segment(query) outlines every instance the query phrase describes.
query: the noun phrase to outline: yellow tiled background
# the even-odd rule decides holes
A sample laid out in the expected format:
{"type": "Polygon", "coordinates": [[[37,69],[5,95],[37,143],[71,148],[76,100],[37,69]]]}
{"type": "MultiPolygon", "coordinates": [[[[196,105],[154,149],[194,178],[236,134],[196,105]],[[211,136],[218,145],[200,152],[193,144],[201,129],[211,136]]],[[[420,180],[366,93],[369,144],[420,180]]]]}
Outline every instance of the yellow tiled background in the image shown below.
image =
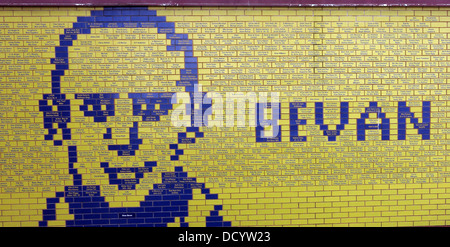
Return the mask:
{"type": "MultiPolygon", "coordinates": [[[[195,192],[189,204],[189,216],[184,220],[192,226],[204,226],[207,213],[216,203],[224,206],[218,213],[233,226],[425,226],[449,224],[448,201],[450,195],[448,145],[448,110],[450,106],[447,96],[450,19],[448,8],[409,7],[332,7],[328,8],[210,7],[148,7],[175,24],[175,33],[187,34],[193,42],[193,56],[198,59],[198,81],[204,92],[280,92],[282,142],[256,142],[254,127],[200,127],[205,134],[196,144],[180,144],[185,153],[176,161],[171,162],[169,144],[176,143],[178,128],[169,125],[170,117],[162,116],[160,125],[141,121],[138,125],[146,130],[139,133],[144,142],[135,156],[118,157],[115,152],[108,150],[102,136],[108,128],[112,128],[112,143],[127,144],[129,122],[141,120],[131,113],[131,100],[122,98],[116,104],[123,114],[110,120],[114,124],[96,123],[78,111],[82,102],[73,96],[78,93],[180,92],[185,88],[175,85],[184,62],[181,52],[166,51],[170,41],[154,28],[96,28],[89,34],[80,34],[69,50],[70,68],[61,79],[63,92],[72,100],[72,140],[63,140],[62,146],[54,146],[52,141],[43,139],[48,130],[43,127],[43,112],[39,111],[39,100],[51,92],[51,72],[56,67],[51,62],[61,34],[82,16],[90,16],[91,11],[103,8],[35,7],[2,7],[0,14],[0,226],[38,226],[48,198],[54,198],[56,193],[73,184],[68,168],[67,146],[76,145],[78,153],[77,169],[83,176],[84,185],[101,185],[103,195],[112,207],[136,207],[144,198],[153,184],[161,183],[161,172],[173,172],[175,166],[180,166],[219,198],[205,201],[205,195],[195,192]],[[145,160],[157,160],[161,164],[134,190],[119,190],[110,184],[98,163],[106,161],[129,165],[145,160]],[[422,102],[431,101],[430,138],[425,141],[408,120],[406,140],[399,140],[397,134],[398,103],[404,100],[422,123],[422,102]],[[356,121],[374,100],[390,120],[390,140],[382,140],[379,130],[367,130],[365,142],[356,139],[356,121]],[[328,141],[314,121],[314,102],[323,102],[325,124],[339,124],[339,102],[349,102],[349,122],[336,141],[328,141]],[[307,102],[306,108],[299,108],[299,114],[308,124],[300,126],[299,135],[307,136],[307,142],[289,142],[289,106],[290,102],[307,102]]],[[[56,205],[57,220],[49,221],[49,226],[65,226],[65,220],[74,220],[67,203],[62,202],[56,205]]],[[[55,140],[62,140],[61,129],[54,136],[55,140]]]]}

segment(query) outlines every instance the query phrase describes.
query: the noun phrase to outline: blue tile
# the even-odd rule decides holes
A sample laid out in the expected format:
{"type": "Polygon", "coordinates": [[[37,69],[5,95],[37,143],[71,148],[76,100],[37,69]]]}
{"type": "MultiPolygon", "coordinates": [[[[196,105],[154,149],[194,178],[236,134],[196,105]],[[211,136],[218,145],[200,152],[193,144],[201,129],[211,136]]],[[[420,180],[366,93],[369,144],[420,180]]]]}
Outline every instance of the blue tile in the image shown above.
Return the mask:
{"type": "Polygon", "coordinates": [[[171,27],[163,27],[159,26],[160,23],[158,23],[158,29],[158,33],[175,33],[175,28],[171,27]]]}
{"type": "Polygon", "coordinates": [[[152,22],[157,22],[157,27],[168,27],[173,28],[175,27],[175,23],[166,22],[166,17],[162,16],[149,16],[149,21],[152,22]]]}
{"type": "Polygon", "coordinates": [[[123,15],[135,16],[139,16],[141,13],[139,9],[131,9],[127,10],[122,10],[121,13],[123,15]]]}
{"type": "Polygon", "coordinates": [[[113,16],[113,21],[116,22],[129,22],[131,21],[131,17],[129,16],[113,16]]]}
{"type": "MultiPolygon", "coordinates": [[[[131,16],[130,20],[132,21],[139,22],[149,22],[149,17],[147,16],[131,16]]],[[[156,27],[156,24],[155,25],[156,27]]]]}
{"type": "Polygon", "coordinates": [[[207,199],[218,199],[218,195],[216,194],[206,194],[205,197],[207,199]]]}

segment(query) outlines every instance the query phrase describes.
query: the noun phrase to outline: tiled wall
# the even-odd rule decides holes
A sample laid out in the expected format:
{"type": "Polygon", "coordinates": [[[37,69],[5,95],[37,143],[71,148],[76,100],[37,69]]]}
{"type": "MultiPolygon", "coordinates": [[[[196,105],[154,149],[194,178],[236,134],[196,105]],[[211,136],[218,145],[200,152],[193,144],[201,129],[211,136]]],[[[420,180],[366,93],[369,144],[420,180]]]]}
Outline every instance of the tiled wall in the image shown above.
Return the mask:
{"type": "Polygon", "coordinates": [[[448,155],[448,79],[449,9],[420,7],[260,8],[141,7],[125,8],[0,7],[0,226],[299,226],[413,226],[449,224],[450,162],[448,155]],[[173,114],[177,109],[186,114],[188,126],[174,126],[173,114]],[[244,100],[232,107],[226,101],[234,91],[244,100]],[[249,101],[263,97],[265,92],[271,96],[269,103],[249,101]]]}

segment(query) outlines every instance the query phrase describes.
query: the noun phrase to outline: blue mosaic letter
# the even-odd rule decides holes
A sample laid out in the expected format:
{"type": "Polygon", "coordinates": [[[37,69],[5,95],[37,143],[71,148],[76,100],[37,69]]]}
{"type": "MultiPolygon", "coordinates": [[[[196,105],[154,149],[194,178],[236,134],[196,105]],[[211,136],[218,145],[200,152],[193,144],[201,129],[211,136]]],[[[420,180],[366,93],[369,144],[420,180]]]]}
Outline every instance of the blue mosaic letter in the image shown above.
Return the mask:
{"type": "Polygon", "coordinates": [[[398,140],[406,140],[406,119],[409,118],[411,123],[414,124],[414,128],[418,130],[418,134],[421,134],[423,140],[430,140],[430,121],[431,113],[430,109],[431,103],[430,101],[422,101],[422,123],[419,123],[417,117],[414,117],[414,113],[411,112],[409,107],[406,106],[406,102],[398,102],[398,140]]]}
{"type": "Polygon", "coordinates": [[[336,130],[329,130],[327,124],[324,124],[323,103],[321,102],[316,102],[315,105],[315,124],[319,125],[320,126],[320,130],[323,130],[323,134],[324,136],[328,136],[328,141],[336,141],[336,136],[340,135],[340,130],[344,130],[345,129],[345,125],[348,124],[349,114],[349,106],[348,102],[341,102],[340,105],[340,122],[341,123],[336,126],[336,130]]]}

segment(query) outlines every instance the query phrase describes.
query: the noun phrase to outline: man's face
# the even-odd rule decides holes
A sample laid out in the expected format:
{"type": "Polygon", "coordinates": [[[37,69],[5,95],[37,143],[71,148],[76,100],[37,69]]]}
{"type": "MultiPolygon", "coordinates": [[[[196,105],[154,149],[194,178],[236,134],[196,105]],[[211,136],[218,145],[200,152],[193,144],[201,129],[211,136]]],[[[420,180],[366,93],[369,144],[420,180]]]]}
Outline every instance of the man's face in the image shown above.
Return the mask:
{"type": "Polygon", "coordinates": [[[82,176],[83,185],[100,185],[102,195],[115,202],[131,200],[123,195],[140,197],[136,201],[142,201],[154,183],[161,183],[160,172],[172,172],[178,161],[171,158],[177,151],[169,145],[178,143],[178,132],[185,131],[184,127],[172,127],[169,113],[173,108],[170,102],[172,93],[185,90],[185,86],[177,86],[180,76],[180,70],[185,68],[184,51],[167,51],[172,40],[166,39],[166,34],[158,34],[156,28],[91,28],[91,34],[79,34],[69,49],[69,68],[61,78],[61,92],[70,100],[71,120],[67,126],[71,131],[71,140],[66,140],[67,145],[75,145],[77,149],[77,161],[74,166],[82,176]]]}

